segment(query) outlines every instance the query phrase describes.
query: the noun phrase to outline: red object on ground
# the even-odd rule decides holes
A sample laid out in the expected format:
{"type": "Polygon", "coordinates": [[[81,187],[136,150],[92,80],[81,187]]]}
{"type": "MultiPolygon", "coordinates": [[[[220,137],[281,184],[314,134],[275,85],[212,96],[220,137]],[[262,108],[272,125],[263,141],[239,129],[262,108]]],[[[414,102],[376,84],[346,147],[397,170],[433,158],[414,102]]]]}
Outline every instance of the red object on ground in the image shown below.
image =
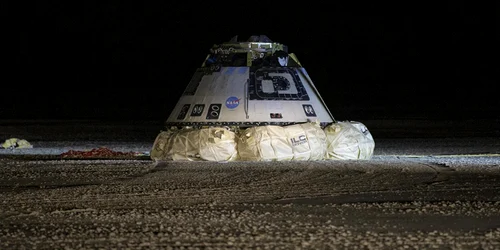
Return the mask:
{"type": "Polygon", "coordinates": [[[93,149],[89,151],[84,151],[70,150],[66,152],[61,154],[60,156],[64,158],[109,158],[118,157],[131,156],[135,156],[138,154],[134,152],[120,152],[111,150],[107,148],[104,147],[102,148],[93,149]]]}

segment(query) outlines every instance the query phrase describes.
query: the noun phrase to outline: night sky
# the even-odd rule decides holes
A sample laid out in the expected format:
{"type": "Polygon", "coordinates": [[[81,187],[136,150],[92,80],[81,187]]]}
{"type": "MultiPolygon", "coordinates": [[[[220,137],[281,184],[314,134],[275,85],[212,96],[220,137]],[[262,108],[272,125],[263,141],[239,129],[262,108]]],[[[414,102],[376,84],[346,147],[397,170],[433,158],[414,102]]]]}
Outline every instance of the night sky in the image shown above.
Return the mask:
{"type": "Polygon", "coordinates": [[[228,41],[236,34],[242,41],[253,35],[265,35],[274,41],[287,45],[290,52],[294,53],[307,71],[336,120],[354,120],[395,118],[442,119],[498,119],[500,103],[498,96],[498,29],[493,8],[488,6],[473,6],[457,1],[436,5],[413,4],[396,5],[358,2],[318,4],[314,5],[285,3],[235,2],[231,5],[210,1],[200,5],[162,1],[133,2],[117,1],[103,1],[96,3],[43,3],[27,6],[2,5],[10,24],[5,38],[11,42],[8,50],[14,54],[4,67],[1,94],[0,119],[104,119],[165,120],[195,71],[202,63],[212,45],[228,41]]]}

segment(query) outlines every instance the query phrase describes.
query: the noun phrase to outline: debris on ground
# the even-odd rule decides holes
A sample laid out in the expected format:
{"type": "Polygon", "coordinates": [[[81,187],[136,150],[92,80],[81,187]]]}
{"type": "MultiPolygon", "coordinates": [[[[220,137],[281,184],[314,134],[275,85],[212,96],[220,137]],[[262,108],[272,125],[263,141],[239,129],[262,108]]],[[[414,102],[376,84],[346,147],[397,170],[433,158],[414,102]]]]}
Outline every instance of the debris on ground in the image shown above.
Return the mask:
{"type": "Polygon", "coordinates": [[[6,149],[18,149],[29,148],[33,148],[33,147],[27,140],[15,138],[9,138],[11,139],[7,139],[2,145],[3,148],[6,149]]]}
{"type": "Polygon", "coordinates": [[[63,158],[116,158],[131,157],[142,156],[143,154],[144,153],[132,152],[133,151],[128,152],[124,152],[114,151],[109,149],[105,147],[100,147],[102,148],[97,148],[86,151],[84,151],[70,150],[60,155],[63,158]]]}

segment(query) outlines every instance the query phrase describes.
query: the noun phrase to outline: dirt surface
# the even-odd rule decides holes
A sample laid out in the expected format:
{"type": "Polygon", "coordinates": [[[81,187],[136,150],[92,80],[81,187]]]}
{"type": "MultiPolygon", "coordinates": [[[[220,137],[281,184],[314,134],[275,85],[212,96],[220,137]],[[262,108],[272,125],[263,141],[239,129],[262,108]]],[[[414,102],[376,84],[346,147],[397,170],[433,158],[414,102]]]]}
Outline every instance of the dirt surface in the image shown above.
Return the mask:
{"type": "Polygon", "coordinates": [[[155,123],[124,124],[79,122],[78,126],[69,122],[27,123],[0,123],[0,135],[6,138],[19,137],[34,143],[32,149],[0,150],[0,248],[5,249],[114,249],[246,249],[329,249],[333,248],[362,249],[500,249],[500,138],[494,124],[479,124],[489,129],[474,129],[460,122],[444,132],[442,123],[428,122],[412,123],[381,121],[365,122],[374,137],[376,145],[373,159],[364,161],[349,160],[302,162],[154,162],[143,156],[130,159],[78,160],[58,159],[53,157],[63,152],[104,146],[117,151],[148,152],[161,126],[155,123]]]}

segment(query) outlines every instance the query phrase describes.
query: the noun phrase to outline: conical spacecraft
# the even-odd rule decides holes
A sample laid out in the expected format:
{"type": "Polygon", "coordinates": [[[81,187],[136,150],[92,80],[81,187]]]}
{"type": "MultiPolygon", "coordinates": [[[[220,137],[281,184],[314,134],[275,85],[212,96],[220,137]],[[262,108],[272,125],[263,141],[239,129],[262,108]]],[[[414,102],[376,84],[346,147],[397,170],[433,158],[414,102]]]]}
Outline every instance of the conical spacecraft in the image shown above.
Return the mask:
{"type": "Polygon", "coordinates": [[[370,133],[363,124],[356,122],[336,122],[308,74],[295,55],[288,52],[287,46],[272,41],[265,35],[251,36],[247,41],[240,42],[235,35],[229,42],[213,45],[201,66],[196,70],[166,121],[166,129],[160,132],[155,140],[151,152],[151,158],[157,161],[286,161],[337,159],[369,159],[373,153],[374,143],[370,133]]]}
{"type": "Polygon", "coordinates": [[[169,116],[165,125],[169,127],[185,127],[228,126],[247,127],[267,125],[276,125],[281,126],[309,122],[318,122],[323,126],[335,122],[334,118],[328,109],[305,69],[293,53],[289,53],[286,45],[274,42],[264,35],[252,36],[245,41],[239,41],[237,36],[233,37],[230,41],[213,45],[201,66],[195,72],[169,116]]]}

